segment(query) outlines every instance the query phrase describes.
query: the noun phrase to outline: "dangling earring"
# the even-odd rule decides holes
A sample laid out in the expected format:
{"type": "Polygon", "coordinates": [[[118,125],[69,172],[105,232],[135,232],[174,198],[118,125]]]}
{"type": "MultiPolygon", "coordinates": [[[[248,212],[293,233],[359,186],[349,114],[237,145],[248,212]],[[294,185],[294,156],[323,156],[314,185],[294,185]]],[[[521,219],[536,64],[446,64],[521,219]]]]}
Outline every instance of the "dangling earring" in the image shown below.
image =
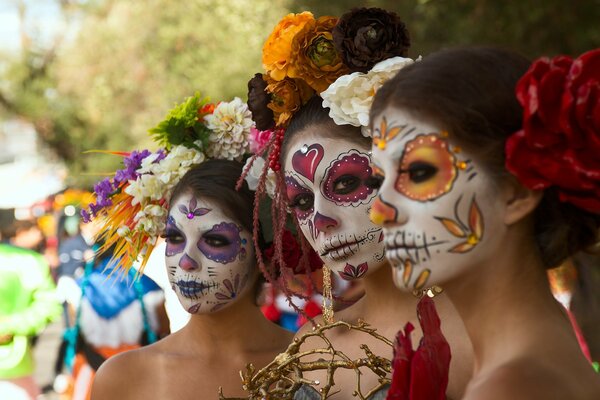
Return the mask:
{"type": "Polygon", "coordinates": [[[333,324],[334,320],[333,302],[332,291],[331,270],[324,264],[322,268],[323,274],[323,298],[322,313],[324,322],[326,325],[333,324]]]}

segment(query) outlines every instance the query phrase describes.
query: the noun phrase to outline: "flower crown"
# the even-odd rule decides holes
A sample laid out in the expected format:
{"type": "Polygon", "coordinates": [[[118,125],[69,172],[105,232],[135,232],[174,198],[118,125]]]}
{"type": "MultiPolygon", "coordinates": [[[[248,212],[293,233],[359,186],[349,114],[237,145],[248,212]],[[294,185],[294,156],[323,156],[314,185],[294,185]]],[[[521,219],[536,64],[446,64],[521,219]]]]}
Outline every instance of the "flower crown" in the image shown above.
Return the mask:
{"type": "Polygon", "coordinates": [[[119,269],[128,270],[139,257],[143,269],[159,236],[164,231],[170,194],[181,177],[189,170],[209,158],[236,160],[240,161],[249,149],[248,137],[252,123],[251,114],[246,104],[240,98],[214,105],[197,93],[172,109],[164,120],[149,131],[155,141],[164,148],[155,151],[109,152],[123,157],[124,168],[116,171],[112,178],[106,178],[94,185],[95,202],[81,212],[84,221],[89,222],[95,218],[101,218],[101,238],[104,243],[100,251],[116,246],[112,257],[119,269]]]}
{"type": "Polygon", "coordinates": [[[276,26],[264,44],[262,60],[266,73],[255,75],[249,82],[248,103],[258,130],[267,132],[286,127],[294,114],[315,94],[323,97],[323,106],[330,109],[329,114],[336,124],[361,127],[364,135],[368,136],[369,109],[375,92],[402,67],[414,61],[405,57],[411,42],[405,25],[395,13],[378,8],[359,8],[351,11],[338,18],[326,16],[315,19],[311,12],[286,15],[276,26]]]}
{"type": "Polygon", "coordinates": [[[533,190],[556,189],[560,200],[574,205],[591,213],[600,214],[600,49],[596,49],[583,54],[574,60],[566,56],[559,56],[552,59],[542,58],[536,61],[518,83],[516,89],[517,99],[524,108],[523,128],[508,138],[506,145],[506,167],[525,186],[533,190]]]}

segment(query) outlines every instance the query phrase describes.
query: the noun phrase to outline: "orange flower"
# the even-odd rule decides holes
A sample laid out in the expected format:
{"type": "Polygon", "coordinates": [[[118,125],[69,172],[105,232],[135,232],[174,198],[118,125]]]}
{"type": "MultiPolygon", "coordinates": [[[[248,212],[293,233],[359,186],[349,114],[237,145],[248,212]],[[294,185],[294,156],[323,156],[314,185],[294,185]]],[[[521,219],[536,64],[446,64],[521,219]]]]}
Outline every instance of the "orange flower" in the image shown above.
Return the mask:
{"type": "Polygon", "coordinates": [[[294,37],[309,21],[314,21],[313,13],[308,12],[304,12],[297,14],[289,14],[282,19],[276,26],[264,44],[262,61],[265,69],[272,78],[277,81],[283,80],[286,76],[290,76],[290,71],[293,67],[290,62],[291,45],[294,37]]]}
{"type": "Polygon", "coordinates": [[[293,39],[291,47],[291,57],[289,63],[294,67],[288,70],[288,75],[293,78],[299,78],[303,79],[314,89],[319,93],[323,91],[339,77],[350,72],[349,70],[343,63],[339,53],[336,50],[333,42],[332,31],[337,22],[337,18],[325,16],[315,20],[308,21],[293,39]]]}
{"type": "Polygon", "coordinates": [[[273,111],[275,120],[277,127],[286,127],[294,113],[312,97],[314,90],[305,82],[299,79],[286,78],[279,81],[273,79],[267,75],[267,89],[272,95],[272,99],[267,107],[273,111]]]}

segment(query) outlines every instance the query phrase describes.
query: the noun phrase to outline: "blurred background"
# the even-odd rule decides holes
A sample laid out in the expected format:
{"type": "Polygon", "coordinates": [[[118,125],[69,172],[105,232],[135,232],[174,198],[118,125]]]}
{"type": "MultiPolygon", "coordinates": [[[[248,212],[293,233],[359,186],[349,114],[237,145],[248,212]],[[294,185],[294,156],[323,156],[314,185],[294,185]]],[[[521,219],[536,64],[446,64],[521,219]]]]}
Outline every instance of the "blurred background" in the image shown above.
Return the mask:
{"type": "MultiPolygon", "coordinates": [[[[55,279],[60,265],[58,246],[64,232],[64,225],[87,200],[79,189],[90,189],[93,182],[117,168],[121,158],[87,151],[98,149],[107,150],[155,149],[147,132],[176,102],[198,90],[213,99],[246,98],[246,83],[261,67],[262,44],[278,20],[287,13],[310,10],[317,16],[342,14],[355,6],[376,6],[396,11],[406,23],[412,38],[410,56],[414,58],[448,46],[479,44],[494,44],[518,50],[531,58],[561,54],[576,55],[600,45],[600,0],[530,0],[508,1],[486,0],[379,0],[367,1],[345,0],[187,0],[0,0],[0,220],[0,225],[7,226],[18,220],[32,220],[41,228],[44,240],[38,250],[44,253],[55,279]]],[[[600,358],[600,336],[598,286],[598,256],[586,256],[575,262],[577,273],[570,275],[573,306],[596,359],[600,358]]],[[[38,343],[36,380],[41,385],[49,384],[54,377],[52,370],[62,326],[57,324],[46,340],[38,343]]]]}

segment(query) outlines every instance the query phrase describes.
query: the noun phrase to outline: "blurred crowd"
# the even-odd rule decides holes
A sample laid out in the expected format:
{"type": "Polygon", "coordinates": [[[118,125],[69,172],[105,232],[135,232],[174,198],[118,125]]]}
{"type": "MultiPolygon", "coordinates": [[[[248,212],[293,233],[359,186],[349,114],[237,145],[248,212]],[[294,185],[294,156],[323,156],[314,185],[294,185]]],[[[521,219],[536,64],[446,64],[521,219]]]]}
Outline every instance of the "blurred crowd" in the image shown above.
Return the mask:
{"type": "MultiPolygon", "coordinates": [[[[111,260],[114,254],[110,248],[99,251],[103,241],[97,239],[97,223],[83,223],[79,211],[89,198],[88,191],[68,190],[30,208],[25,216],[17,219],[13,210],[2,210],[0,254],[0,399],[20,400],[42,398],[43,392],[51,392],[63,400],[82,400],[90,398],[91,383],[95,372],[106,359],[118,353],[146,345],[182,328],[191,317],[182,307],[170,287],[164,263],[164,243],[158,243],[141,275],[137,265],[128,274],[113,270],[111,260]],[[44,329],[51,323],[61,325],[62,339],[55,345],[51,382],[38,382],[34,377],[36,362],[33,350],[44,329]]],[[[264,289],[257,294],[257,301],[266,317],[292,331],[296,331],[306,320],[298,316],[283,294],[265,284],[264,289]]],[[[336,285],[335,309],[342,309],[356,301],[362,294],[360,285],[339,280],[336,285]]],[[[300,291],[309,284],[299,275],[296,282],[290,282],[291,289],[300,291]]],[[[314,293],[314,315],[320,312],[321,295],[314,293]]],[[[296,306],[307,310],[311,308],[304,299],[296,298],[296,306]]],[[[312,276],[313,282],[322,282],[321,276],[312,276]]]]}

